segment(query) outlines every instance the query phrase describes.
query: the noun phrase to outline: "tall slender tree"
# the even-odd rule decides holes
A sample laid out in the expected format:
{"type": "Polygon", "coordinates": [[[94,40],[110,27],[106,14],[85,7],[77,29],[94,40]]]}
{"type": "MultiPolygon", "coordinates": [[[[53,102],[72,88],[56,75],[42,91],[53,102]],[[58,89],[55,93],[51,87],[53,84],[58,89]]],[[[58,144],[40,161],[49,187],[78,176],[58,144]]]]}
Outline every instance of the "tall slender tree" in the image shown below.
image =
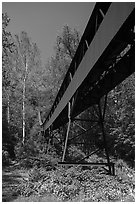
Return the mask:
{"type": "Polygon", "coordinates": [[[18,76],[20,76],[22,87],[22,142],[23,146],[25,142],[26,124],[26,117],[27,99],[26,92],[28,88],[28,84],[29,82],[29,85],[31,80],[31,84],[30,87],[34,86],[32,85],[34,81],[34,79],[32,82],[31,78],[35,78],[31,76],[33,75],[34,77],[34,72],[36,72],[36,67],[40,68],[39,67],[37,63],[41,61],[36,58],[39,57],[38,49],[36,45],[32,43],[26,32],[21,32],[21,34],[15,36],[16,52],[15,56],[16,60],[16,63],[18,63],[18,69],[17,67],[18,76]]]}

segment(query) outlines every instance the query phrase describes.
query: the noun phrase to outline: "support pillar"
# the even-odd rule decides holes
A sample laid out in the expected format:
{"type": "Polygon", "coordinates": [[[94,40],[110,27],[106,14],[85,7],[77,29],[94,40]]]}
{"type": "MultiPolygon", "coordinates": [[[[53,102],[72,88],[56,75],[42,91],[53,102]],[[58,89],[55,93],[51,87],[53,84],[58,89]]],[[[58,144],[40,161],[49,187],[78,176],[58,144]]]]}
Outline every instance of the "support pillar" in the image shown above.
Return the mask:
{"type": "Polygon", "coordinates": [[[104,147],[106,155],[108,165],[109,169],[109,174],[111,174],[111,168],[109,154],[107,144],[105,131],[104,126],[104,119],[106,106],[107,99],[106,101],[107,97],[106,95],[104,104],[104,108],[103,115],[101,109],[100,100],[98,104],[99,114],[99,120],[101,128],[103,139],[104,143],[104,147]]]}
{"type": "Polygon", "coordinates": [[[63,163],[64,161],[66,152],[68,139],[69,132],[70,128],[71,120],[70,114],[71,110],[71,105],[69,101],[68,106],[68,118],[69,120],[67,130],[66,137],[64,150],[62,160],[63,163]]]}
{"type": "Polygon", "coordinates": [[[47,143],[47,147],[46,154],[48,154],[50,147],[51,137],[50,139],[51,129],[50,127],[48,130],[48,136],[47,143]]]}

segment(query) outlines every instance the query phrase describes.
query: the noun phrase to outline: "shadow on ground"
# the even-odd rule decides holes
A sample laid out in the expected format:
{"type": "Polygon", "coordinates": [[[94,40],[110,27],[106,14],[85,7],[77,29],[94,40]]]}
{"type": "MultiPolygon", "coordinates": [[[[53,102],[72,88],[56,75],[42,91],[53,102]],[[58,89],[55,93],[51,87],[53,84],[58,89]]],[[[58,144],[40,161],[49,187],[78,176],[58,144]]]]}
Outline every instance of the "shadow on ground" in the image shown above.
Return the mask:
{"type": "Polygon", "coordinates": [[[16,170],[15,171],[13,167],[6,167],[6,168],[4,167],[2,171],[2,202],[11,202],[17,198],[18,197],[18,193],[16,191],[17,187],[22,179],[22,177],[16,170]]]}

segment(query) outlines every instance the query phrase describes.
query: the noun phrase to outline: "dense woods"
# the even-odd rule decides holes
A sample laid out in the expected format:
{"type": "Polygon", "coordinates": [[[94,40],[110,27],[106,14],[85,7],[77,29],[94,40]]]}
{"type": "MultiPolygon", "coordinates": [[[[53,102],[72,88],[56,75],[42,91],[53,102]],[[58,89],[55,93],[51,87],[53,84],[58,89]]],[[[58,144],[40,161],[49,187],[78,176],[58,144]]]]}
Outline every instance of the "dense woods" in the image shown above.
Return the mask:
{"type": "MultiPolygon", "coordinates": [[[[73,58],[78,45],[80,41],[80,34],[77,30],[73,30],[67,25],[63,27],[62,33],[57,37],[54,49],[55,51],[54,55],[43,66],[41,59],[41,54],[39,49],[35,42],[32,42],[31,37],[23,30],[19,35],[13,36],[6,30],[10,19],[7,13],[3,13],[2,16],[2,157],[3,165],[7,165],[12,161],[17,161],[25,168],[43,167],[46,169],[50,168],[55,171],[54,167],[61,159],[63,152],[63,144],[66,128],[65,126],[53,132],[53,139],[52,141],[45,137],[39,123],[39,119],[38,115],[40,112],[42,120],[44,120],[49,112],[66,73],[73,58]],[[52,165],[45,167],[47,163],[52,165]],[[34,157],[38,159],[33,160],[34,157]]],[[[135,107],[135,75],[132,74],[108,94],[108,99],[105,120],[105,128],[107,139],[108,148],[112,159],[118,160],[126,163],[129,168],[134,168],[135,156],[135,115],[134,111],[135,107]]],[[[69,145],[67,153],[67,157],[68,161],[78,161],[95,149],[102,147],[102,138],[98,126],[95,127],[86,133],[84,137],[79,137],[73,140],[73,144],[69,145]]],[[[80,126],[86,129],[91,127],[91,123],[78,122],[79,126],[73,123],[73,132],[69,132],[71,137],[81,132],[80,126]]],[[[95,110],[91,107],[80,115],[79,117],[89,119],[96,118],[95,110]]],[[[100,156],[104,160],[104,154],[101,152],[92,158],[98,160],[100,156]]],[[[81,179],[82,175],[79,169],[78,175],[81,179]]],[[[71,177],[73,173],[69,172],[67,176],[71,177]]],[[[33,172],[38,176],[39,172],[33,172]]],[[[53,174],[53,180],[57,180],[53,174]]],[[[88,180],[89,174],[85,176],[88,180]]],[[[65,177],[68,183],[69,178],[65,177]]],[[[73,193],[72,188],[69,192],[73,193]]]]}

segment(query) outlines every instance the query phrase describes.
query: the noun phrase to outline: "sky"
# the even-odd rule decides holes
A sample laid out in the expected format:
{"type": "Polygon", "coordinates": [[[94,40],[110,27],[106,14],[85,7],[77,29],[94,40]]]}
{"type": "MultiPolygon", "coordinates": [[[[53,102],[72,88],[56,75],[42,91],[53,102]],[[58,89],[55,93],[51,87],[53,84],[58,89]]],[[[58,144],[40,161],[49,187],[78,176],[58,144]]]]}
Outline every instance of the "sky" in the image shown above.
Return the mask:
{"type": "Polygon", "coordinates": [[[57,35],[59,35],[62,31],[63,26],[67,24],[69,26],[73,29],[76,28],[82,34],[84,31],[91,14],[94,7],[95,3],[91,2],[2,2],[2,12],[7,12],[7,13],[11,20],[9,24],[8,29],[13,35],[18,34],[22,31],[26,31],[33,42],[36,43],[40,50],[43,63],[45,63],[54,53],[54,47],[56,40],[57,35]]]}

